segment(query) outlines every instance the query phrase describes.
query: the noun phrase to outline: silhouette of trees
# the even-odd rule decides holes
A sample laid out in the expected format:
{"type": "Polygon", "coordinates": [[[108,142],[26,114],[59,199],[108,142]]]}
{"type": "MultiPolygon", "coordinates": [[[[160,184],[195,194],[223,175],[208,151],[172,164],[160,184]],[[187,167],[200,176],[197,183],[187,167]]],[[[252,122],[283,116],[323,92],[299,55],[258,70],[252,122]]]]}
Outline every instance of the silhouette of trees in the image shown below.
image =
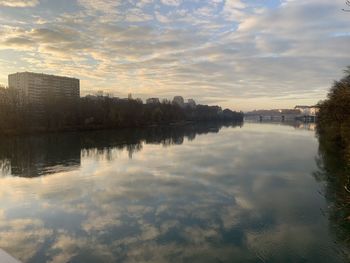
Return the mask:
{"type": "Polygon", "coordinates": [[[202,105],[182,107],[167,100],[164,100],[160,103],[143,104],[142,100],[132,98],[131,94],[125,99],[121,99],[109,96],[97,95],[99,96],[88,96],[76,99],[71,99],[48,92],[37,102],[28,103],[15,89],[1,87],[0,90],[0,133],[5,133],[10,134],[15,133],[56,131],[100,129],[126,127],[142,127],[156,125],[167,125],[179,123],[199,121],[222,121],[224,120],[243,121],[243,114],[239,112],[234,112],[227,109],[223,111],[217,106],[202,105]]]}
{"type": "Polygon", "coordinates": [[[331,89],[328,94],[328,98],[319,104],[319,111],[317,121],[317,128],[318,134],[321,140],[326,140],[333,144],[338,146],[342,152],[345,159],[350,163],[350,66],[345,71],[345,75],[340,81],[335,81],[331,89]]]}
{"type": "MultiPolygon", "coordinates": [[[[317,118],[317,131],[319,142],[319,146],[318,171],[313,174],[317,180],[325,182],[325,196],[330,203],[328,212],[332,225],[332,229],[336,236],[338,241],[350,248],[350,241],[349,237],[350,229],[350,66],[345,71],[345,75],[340,81],[335,81],[328,94],[327,99],[319,104],[320,109],[317,118]]],[[[347,258],[350,259],[350,255],[346,254],[347,258]]]]}
{"type": "MultiPolygon", "coordinates": [[[[331,222],[331,229],[334,232],[338,242],[345,245],[346,247],[350,247],[350,241],[349,237],[350,229],[350,66],[345,71],[344,77],[338,81],[335,81],[328,94],[327,99],[319,103],[319,112],[317,118],[317,131],[319,143],[319,155],[317,161],[318,169],[314,174],[316,179],[325,183],[325,196],[329,204],[327,213],[331,222]]],[[[344,251],[342,251],[349,261],[350,255],[344,251]]]]}
{"type": "Polygon", "coordinates": [[[0,132],[6,130],[14,131],[14,130],[18,131],[22,131],[25,126],[29,125],[29,116],[30,112],[28,110],[28,106],[21,98],[20,94],[15,89],[0,87],[0,98],[1,96],[0,103],[0,132]]]}

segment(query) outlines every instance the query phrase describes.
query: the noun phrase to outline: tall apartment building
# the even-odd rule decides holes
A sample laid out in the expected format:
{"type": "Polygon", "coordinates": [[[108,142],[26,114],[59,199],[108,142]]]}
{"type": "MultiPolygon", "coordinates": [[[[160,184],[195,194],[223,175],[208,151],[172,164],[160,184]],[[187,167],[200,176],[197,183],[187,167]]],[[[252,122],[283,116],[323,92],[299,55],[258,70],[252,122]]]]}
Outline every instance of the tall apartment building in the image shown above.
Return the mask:
{"type": "Polygon", "coordinates": [[[66,77],[43,74],[34,73],[28,72],[19,72],[21,73],[10,74],[8,77],[8,82],[9,88],[13,88],[17,90],[22,98],[30,103],[38,105],[42,104],[46,101],[50,101],[52,99],[60,98],[69,100],[70,99],[76,99],[80,97],[80,83],[79,79],[66,77]]]}

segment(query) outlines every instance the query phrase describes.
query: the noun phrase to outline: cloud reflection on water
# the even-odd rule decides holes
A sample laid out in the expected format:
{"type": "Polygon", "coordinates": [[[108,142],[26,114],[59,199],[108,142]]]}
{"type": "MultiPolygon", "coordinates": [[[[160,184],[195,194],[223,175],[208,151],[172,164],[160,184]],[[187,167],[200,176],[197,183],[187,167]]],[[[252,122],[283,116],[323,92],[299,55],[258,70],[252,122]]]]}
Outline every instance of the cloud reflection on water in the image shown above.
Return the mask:
{"type": "Polygon", "coordinates": [[[320,216],[320,209],[326,204],[317,192],[319,186],[310,175],[315,167],[314,157],[317,151],[317,143],[311,132],[294,130],[290,127],[271,125],[247,124],[242,129],[222,128],[218,134],[211,133],[167,147],[154,143],[149,139],[142,140],[138,151],[130,160],[130,151],[126,150],[125,144],[133,141],[118,137],[124,144],[110,143],[107,136],[96,137],[101,144],[93,150],[82,154],[79,168],[30,179],[7,176],[0,178],[0,216],[0,246],[25,262],[230,262],[279,262],[309,260],[316,262],[343,262],[334,255],[332,238],[328,232],[326,218],[320,216]]]}

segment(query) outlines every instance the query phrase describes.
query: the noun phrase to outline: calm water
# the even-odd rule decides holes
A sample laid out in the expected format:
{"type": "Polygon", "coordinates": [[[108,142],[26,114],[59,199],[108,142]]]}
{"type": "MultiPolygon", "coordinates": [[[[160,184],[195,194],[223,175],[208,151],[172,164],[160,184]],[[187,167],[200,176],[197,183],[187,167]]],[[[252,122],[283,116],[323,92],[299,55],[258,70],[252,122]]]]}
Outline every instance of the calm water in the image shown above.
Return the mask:
{"type": "Polygon", "coordinates": [[[318,143],[313,131],[285,125],[245,123],[243,127],[237,126],[222,127],[212,124],[172,129],[128,130],[121,132],[110,131],[5,139],[0,142],[0,163],[2,174],[0,181],[0,247],[25,262],[73,262],[281,262],[347,262],[347,249],[334,233],[336,228],[328,212],[331,203],[324,197],[325,183],[316,181],[314,173],[319,172],[318,143]]]}

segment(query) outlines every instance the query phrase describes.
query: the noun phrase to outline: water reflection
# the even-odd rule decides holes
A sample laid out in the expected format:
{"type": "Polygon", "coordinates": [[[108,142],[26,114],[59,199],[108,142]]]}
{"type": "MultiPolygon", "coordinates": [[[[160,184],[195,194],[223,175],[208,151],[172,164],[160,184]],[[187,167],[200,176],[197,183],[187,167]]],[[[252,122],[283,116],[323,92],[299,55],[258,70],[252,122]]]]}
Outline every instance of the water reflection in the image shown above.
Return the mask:
{"type": "MultiPolygon", "coordinates": [[[[241,128],[222,128],[217,134],[218,128],[214,126],[203,128],[204,135],[192,140],[194,134],[203,133],[192,127],[182,133],[177,129],[169,129],[170,136],[158,131],[141,131],[127,132],[126,136],[110,136],[106,133],[89,133],[79,138],[81,152],[79,169],[59,171],[50,175],[28,179],[15,176],[5,176],[0,179],[0,246],[25,262],[82,262],[86,263],[93,262],[320,262],[335,263],[348,261],[340,252],[329,228],[329,220],[320,213],[328,208],[324,198],[319,194],[320,186],[310,174],[317,169],[314,158],[317,153],[317,142],[312,132],[305,130],[297,130],[292,127],[274,125],[246,124],[241,128]],[[133,149],[139,144],[143,149],[130,157],[128,145],[133,149]]],[[[11,160],[11,155],[4,155],[4,159],[11,160]]]]}
{"type": "Polygon", "coordinates": [[[175,127],[160,127],[144,129],[128,129],[108,131],[101,131],[78,133],[54,134],[8,138],[0,140],[0,169],[3,175],[10,175],[24,177],[34,177],[72,170],[78,169],[81,164],[81,157],[98,156],[112,161],[112,149],[127,150],[130,158],[137,152],[142,150],[142,144],[160,144],[167,146],[183,143],[185,138],[190,141],[195,139],[196,135],[211,133],[218,133],[222,127],[232,127],[241,126],[241,123],[222,122],[218,123],[212,122],[175,127]]]}
{"type": "Polygon", "coordinates": [[[328,208],[325,212],[325,215],[328,216],[330,223],[330,228],[336,237],[336,241],[338,244],[337,250],[346,256],[349,262],[350,260],[350,240],[349,236],[350,230],[350,165],[343,153],[344,151],[338,145],[328,138],[323,138],[322,135],[319,139],[319,152],[317,160],[318,168],[314,173],[314,177],[319,181],[324,183],[324,188],[322,192],[328,202],[328,208]]]}
{"type": "Polygon", "coordinates": [[[265,125],[270,125],[272,124],[277,125],[290,126],[295,128],[296,129],[304,130],[315,131],[316,129],[316,123],[312,122],[306,122],[298,121],[290,119],[284,121],[278,120],[265,120],[261,122],[259,121],[254,117],[255,118],[249,118],[245,119],[245,122],[252,123],[258,123],[262,125],[267,124],[265,125]]]}
{"type": "Polygon", "coordinates": [[[25,137],[16,137],[8,139],[2,139],[0,142],[0,167],[4,174],[11,174],[15,176],[32,177],[59,172],[71,170],[80,167],[80,145],[78,136],[71,134],[62,134],[58,135],[31,136],[25,137]]]}

